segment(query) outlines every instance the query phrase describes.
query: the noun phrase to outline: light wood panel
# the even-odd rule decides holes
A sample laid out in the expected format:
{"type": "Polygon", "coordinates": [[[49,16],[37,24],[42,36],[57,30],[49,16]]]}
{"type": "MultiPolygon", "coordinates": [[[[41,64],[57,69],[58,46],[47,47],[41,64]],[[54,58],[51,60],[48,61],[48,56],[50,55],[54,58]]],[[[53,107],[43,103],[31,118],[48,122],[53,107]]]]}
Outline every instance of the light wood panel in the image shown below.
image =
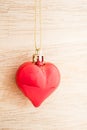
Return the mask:
{"type": "MultiPolygon", "coordinates": [[[[15,80],[15,74],[17,69],[20,64],[26,61],[31,60],[32,55],[34,52],[34,0],[0,0],[0,130],[60,130],[87,130],[87,0],[44,0],[42,2],[42,11],[43,25],[42,23],[43,31],[43,50],[45,57],[46,61],[52,62],[60,69],[61,75],[61,82],[59,88],[38,108],[34,108],[31,103],[20,91],[17,87],[15,80]]],[[[39,30],[37,36],[39,38],[39,30]]]]}

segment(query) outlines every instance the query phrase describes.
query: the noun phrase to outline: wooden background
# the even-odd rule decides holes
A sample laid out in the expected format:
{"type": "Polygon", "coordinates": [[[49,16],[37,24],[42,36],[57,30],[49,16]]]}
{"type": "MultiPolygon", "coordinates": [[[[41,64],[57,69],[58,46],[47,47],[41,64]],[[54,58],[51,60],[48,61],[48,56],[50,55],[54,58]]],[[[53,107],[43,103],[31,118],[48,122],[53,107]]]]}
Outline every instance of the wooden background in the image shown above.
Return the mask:
{"type": "Polygon", "coordinates": [[[43,49],[46,60],[54,63],[60,70],[61,76],[61,80],[60,87],[38,108],[34,108],[31,103],[20,91],[17,87],[15,80],[15,74],[17,69],[20,64],[26,61],[31,60],[32,55],[34,52],[34,0],[0,0],[0,130],[87,130],[87,0],[42,0],[42,11],[43,25],[42,23],[43,31],[43,49]]]}

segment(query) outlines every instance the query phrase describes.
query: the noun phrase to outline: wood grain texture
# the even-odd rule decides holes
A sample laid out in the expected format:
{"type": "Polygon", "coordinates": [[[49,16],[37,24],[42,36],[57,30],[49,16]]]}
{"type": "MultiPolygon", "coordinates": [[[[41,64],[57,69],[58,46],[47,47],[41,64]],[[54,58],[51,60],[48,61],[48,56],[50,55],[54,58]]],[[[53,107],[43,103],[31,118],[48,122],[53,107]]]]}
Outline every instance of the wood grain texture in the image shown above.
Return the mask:
{"type": "MultiPolygon", "coordinates": [[[[31,103],[20,91],[17,86],[15,82],[15,74],[17,69],[20,64],[26,61],[31,60],[32,55],[34,52],[34,0],[0,0],[0,130],[87,130],[87,0],[44,0],[42,2],[42,11],[43,25],[42,23],[43,31],[43,49],[46,60],[52,62],[56,64],[60,70],[61,74],[61,80],[60,87],[38,108],[34,108],[31,103]]],[[[37,35],[39,38],[39,30],[37,35]]]]}

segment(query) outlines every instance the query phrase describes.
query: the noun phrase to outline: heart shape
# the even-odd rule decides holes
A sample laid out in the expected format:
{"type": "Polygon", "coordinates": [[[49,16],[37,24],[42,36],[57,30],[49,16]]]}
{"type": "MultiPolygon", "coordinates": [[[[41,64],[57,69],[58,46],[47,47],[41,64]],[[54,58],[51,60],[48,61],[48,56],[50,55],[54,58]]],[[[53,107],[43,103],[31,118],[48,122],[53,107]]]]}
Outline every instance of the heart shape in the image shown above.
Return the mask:
{"type": "Polygon", "coordinates": [[[25,95],[25,96],[29,98],[35,107],[38,107],[58,86],[60,81],[60,75],[59,71],[56,66],[50,63],[45,63],[44,65],[40,66],[37,65],[32,62],[27,62],[23,64],[19,67],[19,68],[16,75],[16,81],[18,85],[21,90],[25,95]]]}

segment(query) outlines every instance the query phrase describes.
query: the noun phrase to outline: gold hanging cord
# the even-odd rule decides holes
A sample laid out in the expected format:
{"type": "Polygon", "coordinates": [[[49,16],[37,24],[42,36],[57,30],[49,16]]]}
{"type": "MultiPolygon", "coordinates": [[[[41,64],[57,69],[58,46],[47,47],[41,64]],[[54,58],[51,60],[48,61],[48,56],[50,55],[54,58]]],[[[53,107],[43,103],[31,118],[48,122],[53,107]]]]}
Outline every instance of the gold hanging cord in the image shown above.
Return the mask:
{"type": "Polygon", "coordinates": [[[37,54],[39,50],[40,51],[42,48],[42,13],[41,8],[42,8],[41,4],[41,0],[39,0],[39,17],[40,31],[40,39],[39,43],[40,41],[39,46],[38,48],[37,43],[37,4],[38,0],[35,0],[35,20],[34,33],[34,38],[35,50],[37,54]]]}

